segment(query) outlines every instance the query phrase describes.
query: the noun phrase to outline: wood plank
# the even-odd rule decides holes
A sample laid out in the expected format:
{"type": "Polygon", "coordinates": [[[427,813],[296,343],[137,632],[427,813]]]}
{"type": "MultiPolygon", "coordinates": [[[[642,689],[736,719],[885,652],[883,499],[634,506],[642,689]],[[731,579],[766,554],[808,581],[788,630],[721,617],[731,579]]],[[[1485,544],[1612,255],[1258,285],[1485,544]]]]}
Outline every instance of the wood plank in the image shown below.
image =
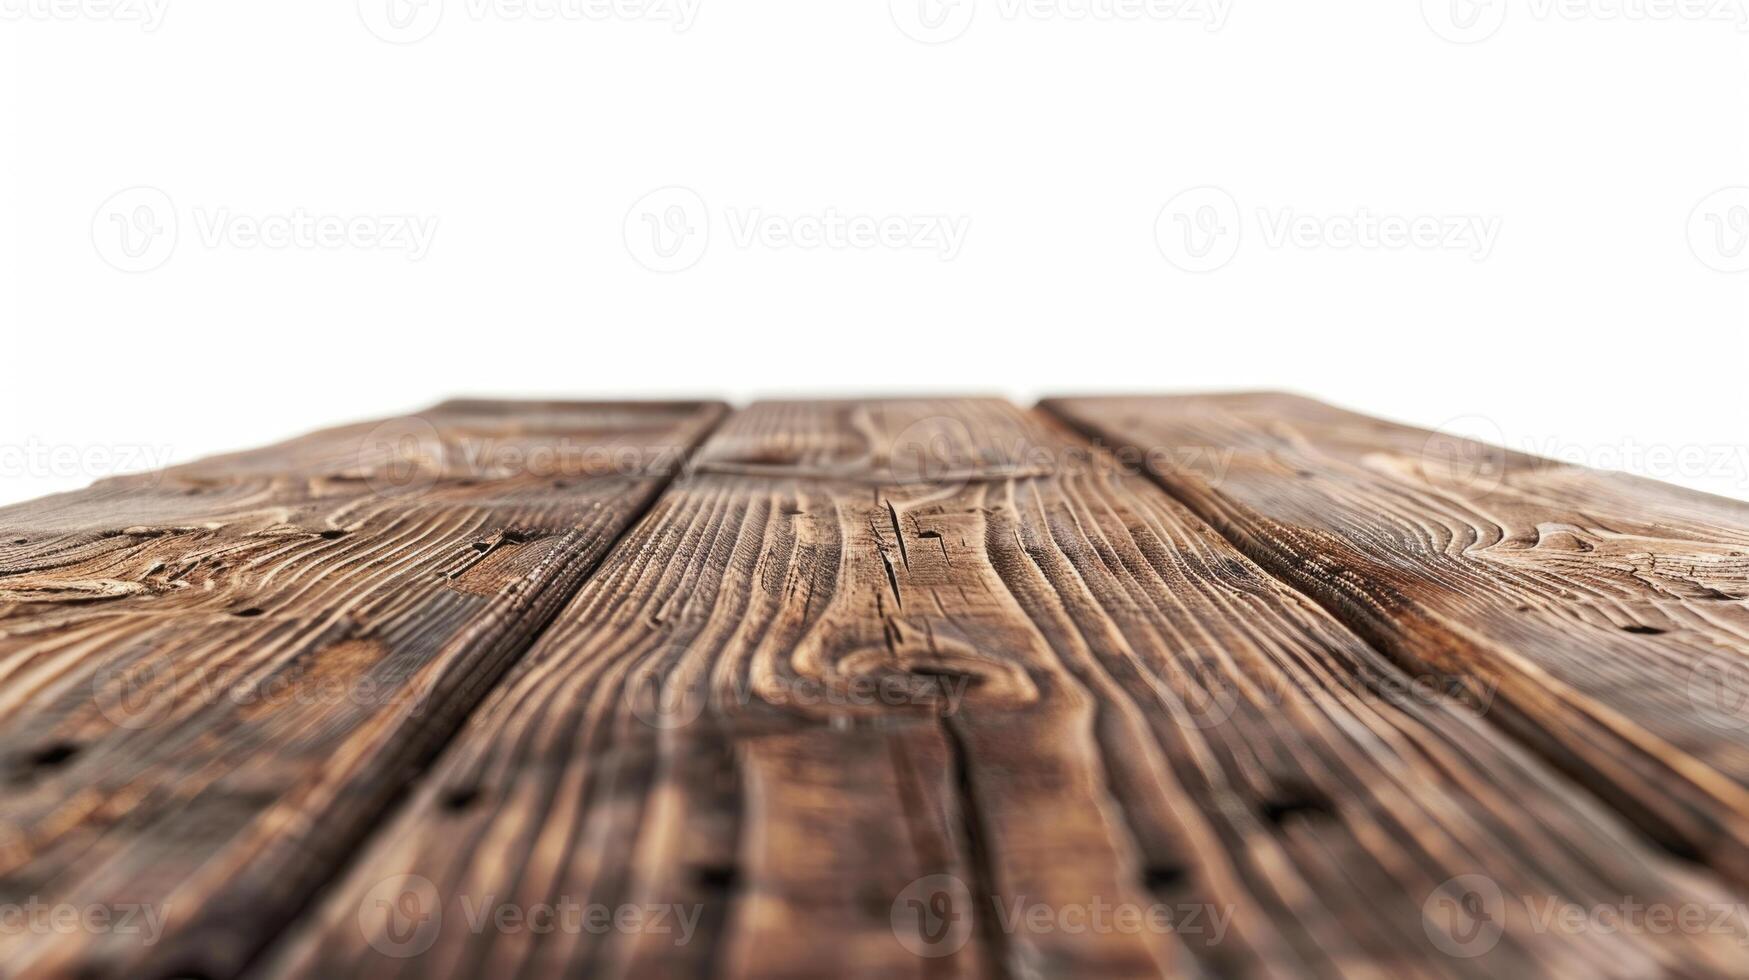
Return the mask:
{"type": "Polygon", "coordinates": [[[1579,935],[1535,926],[1533,911],[1550,903],[1722,907],[1731,893],[1644,842],[1612,814],[1439,690],[1427,690],[1304,596],[1269,576],[1144,478],[1117,470],[1047,418],[984,399],[761,404],[733,416],[699,454],[696,472],[670,489],[467,726],[408,805],[269,961],[269,977],[532,976],[557,971],[602,976],[1530,975],[1725,974],[1747,966],[1734,935],[1631,932],[1579,935]],[[534,931],[469,913],[490,904],[681,910],[697,918],[689,938],[649,928],[534,931]],[[1501,896],[1473,919],[1461,910],[1477,875],[1501,896]]]}
{"type": "Polygon", "coordinates": [[[1491,696],[1490,717],[1599,794],[1676,854],[1749,883],[1749,712],[1739,685],[1749,670],[1749,505],[1631,477],[1594,471],[1368,418],[1292,395],[1253,395],[1052,400],[1045,405],[1093,436],[1155,459],[1154,477],[1259,562],[1310,594],[1412,671],[1436,673],[1491,696]]]}
{"type": "Polygon", "coordinates": [[[328,877],[669,478],[686,453],[723,414],[718,405],[452,402],[410,418],[338,428],[278,446],[98,484],[88,490],[0,510],[0,743],[0,904],[149,909],[162,932],[0,930],[0,959],[9,975],[133,976],[150,973],[226,976],[236,973],[328,877]]]}

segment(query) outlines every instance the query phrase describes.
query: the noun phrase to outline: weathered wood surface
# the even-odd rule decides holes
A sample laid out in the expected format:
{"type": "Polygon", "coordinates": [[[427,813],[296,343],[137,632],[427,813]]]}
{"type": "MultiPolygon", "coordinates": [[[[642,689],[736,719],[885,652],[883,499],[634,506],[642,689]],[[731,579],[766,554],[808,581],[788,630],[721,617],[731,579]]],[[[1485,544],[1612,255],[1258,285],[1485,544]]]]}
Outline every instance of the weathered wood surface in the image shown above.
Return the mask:
{"type": "Polygon", "coordinates": [[[408,419],[334,430],[268,449],[228,456],[0,511],[0,907],[128,908],[161,921],[155,937],[117,929],[43,930],[15,917],[0,923],[0,973],[10,976],[228,976],[236,973],[331,875],[628,525],[637,518],[723,411],[717,405],[453,402],[408,419]]]}
{"type": "Polygon", "coordinates": [[[1749,884],[1749,708],[1742,685],[1749,669],[1749,505],[1621,475],[1602,473],[1360,416],[1292,395],[1261,394],[1156,398],[1064,399],[1046,405],[1086,432],[1154,459],[1153,475],[1192,510],[1240,544],[1253,559],[1322,603],[1409,669],[1458,679],[1471,689],[1491,691],[1490,721],[1507,728],[1683,857],[1749,884]]]}
{"type": "Polygon", "coordinates": [[[1541,907],[1730,907],[1735,895],[1714,877],[1677,861],[1492,724],[1494,718],[1387,659],[1308,597],[1269,574],[1144,477],[1120,471],[1046,416],[983,400],[762,404],[732,417],[487,699],[401,809],[262,965],[273,977],[676,976],[1742,975],[1749,961],[1730,931],[1565,931],[1532,921],[1541,907]],[[638,909],[635,923],[602,928],[596,910],[638,909]]]}

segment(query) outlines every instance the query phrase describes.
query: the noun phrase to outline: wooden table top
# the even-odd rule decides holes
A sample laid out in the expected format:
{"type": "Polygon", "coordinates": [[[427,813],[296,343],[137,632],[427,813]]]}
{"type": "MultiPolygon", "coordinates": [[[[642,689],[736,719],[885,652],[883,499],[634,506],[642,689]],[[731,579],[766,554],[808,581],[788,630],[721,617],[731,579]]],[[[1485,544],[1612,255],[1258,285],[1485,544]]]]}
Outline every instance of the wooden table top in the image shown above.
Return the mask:
{"type": "Polygon", "coordinates": [[[1749,976],[1749,505],[1380,421],[1287,394],[1052,399],[1033,409],[980,398],[754,403],[456,402],[0,510],[0,977],[538,977],[1749,976]]]}

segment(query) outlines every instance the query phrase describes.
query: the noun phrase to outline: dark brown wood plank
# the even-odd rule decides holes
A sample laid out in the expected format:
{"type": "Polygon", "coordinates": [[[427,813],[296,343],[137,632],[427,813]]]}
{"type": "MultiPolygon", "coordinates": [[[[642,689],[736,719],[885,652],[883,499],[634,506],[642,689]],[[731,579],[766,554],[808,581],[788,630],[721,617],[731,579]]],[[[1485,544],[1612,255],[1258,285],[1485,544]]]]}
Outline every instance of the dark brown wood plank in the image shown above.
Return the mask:
{"type": "Polygon", "coordinates": [[[161,932],[0,930],[0,960],[7,974],[55,976],[233,975],[340,865],[357,842],[672,475],[680,461],[722,415],[720,405],[453,402],[407,419],[335,429],[278,446],[100,484],[85,491],[0,510],[0,829],[0,904],[148,909],[161,932]]]}
{"type": "Polygon", "coordinates": [[[1046,406],[1091,434],[1153,460],[1154,477],[1266,567],[1303,589],[1410,669],[1456,679],[1490,698],[1489,716],[1591,788],[1680,856],[1712,866],[1741,884],[1749,880],[1749,708],[1741,687],[1749,661],[1749,505],[1623,475],[1598,472],[1368,418],[1295,396],[1261,394],[1168,398],[1052,399],[1046,406]]]}
{"type": "Polygon", "coordinates": [[[1734,934],[1578,934],[1535,927],[1536,908],[1646,904],[1727,909],[1730,892],[1651,846],[1595,801],[1441,691],[1425,689],[1309,599],[1268,575],[1144,478],[1117,470],[1047,418],[984,399],[762,404],[733,416],[701,452],[695,474],[671,488],[471,721],[407,806],[271,959],[267,976],[713,976],[1568,975],[1731,974],[1747,965],[1734,934]],[[513,920],[474,925],[491,904],[683,910],[698,924],[687,937],[649,928],[534,932],[513,920]],[[1467,919],[1463,885],[1482,880],[1500,896],[1467,919]]]}

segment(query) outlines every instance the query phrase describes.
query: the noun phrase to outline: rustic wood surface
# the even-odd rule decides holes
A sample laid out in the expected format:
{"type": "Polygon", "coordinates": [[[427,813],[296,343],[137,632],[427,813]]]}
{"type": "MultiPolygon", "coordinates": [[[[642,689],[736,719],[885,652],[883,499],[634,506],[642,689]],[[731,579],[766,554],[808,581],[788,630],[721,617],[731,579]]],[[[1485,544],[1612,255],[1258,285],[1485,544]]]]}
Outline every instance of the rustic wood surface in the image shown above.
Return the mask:
{"type": "Polygon", "coordinates": [[[1134,449],[1199,447],[1152,469],[1160,482],[1272,572],[1303,589],[1411,670],[1437,672],[1493,694],[1491,717],[1603,797],[1681,858],[1707,864],[1741,885],[1749,884],[1749,712],[1725,684],[1743,672],[1749,646],[1749,505],[1510,452],[1449,435],[1385,423],[1291,395],[1063,400],[1051,406],[1090,433],[1134,449]]]}
{"type": "Polygon", "coordinates": [[[279,447],[101,485],[0,512],[0,755],[7,785],[0,799],[0,905],[142,905],[162,912],[163,936],[151,946],[115,931],[63,935],[0,928],[0,964],[21,975],[234,974],[337,867],[627,525],[635,520],[721,410],[713,406],[503,405],[456,403],[417,417],[327,432],[279,447]]]}
{"type": "Polygon", "coordinates": [[[461,403],[0,511],[0,754],[9,784],[0,811],[0,971],[9,976],[396,977],[549,976],[1739,976],[1749,973],[1744,887],[1744,731],[1724,684],[1743,668],[1749,506],[1457,443],[1286,396],[1058,400],[1030,412],[990,398],[765,403],[728,415],[710,404],[461,403]],[[163,919],[155,939],[112,928],[8,929],[5,907],[34,901],[83,908],[146,905],[163,919]],[[1696,926],[1564,915],[1639,908],[1695,912],[1696,926]]]}

